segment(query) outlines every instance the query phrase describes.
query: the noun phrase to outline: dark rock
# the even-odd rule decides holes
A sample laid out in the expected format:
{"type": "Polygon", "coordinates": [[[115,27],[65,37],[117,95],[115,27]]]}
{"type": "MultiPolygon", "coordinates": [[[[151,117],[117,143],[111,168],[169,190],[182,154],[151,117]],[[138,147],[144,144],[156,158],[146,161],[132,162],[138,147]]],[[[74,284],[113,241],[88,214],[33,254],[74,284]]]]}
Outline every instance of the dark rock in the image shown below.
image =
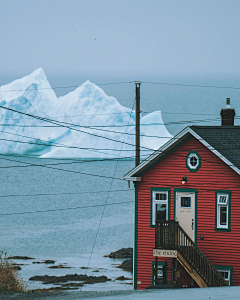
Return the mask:
{"type": "Polygon", "coordinates": [[[89,269],[89,267],[83,267],[85,266],[81,267],[79,268],[81,269],[89,269]]]}
{"type": "Polygon", "coordinates": [[[133,256],[133,248],[129,248],[131,247],[127,248],[123,248],[117,251],[113,252],[112,251],[109,255],[105,255],[104,257],[117,258],[132,258],[133,256]]]}
{"type": "Polygon", "coordinates": [[[57,261],[51,260],[46,260],[39,262],[40,261],[31,262],[34,264],[53,264],[57,261]]]}
{"type": "Polygon", "coordinates": [[[16,265],[12,267],[14,268],[12,269],[17,270],[21,270],[21,267],[18,265],[16,265]]]}
{"type": "Polygon", "coordinates": [[[121,265],[117,266],[117,268],[120,268],[126,271],[134,272],[133,271],[133,259],[130,259],[123,261],[121,265]]]}
{"type": "Polygon", "coordinates": [[[43,261],[42,262],[42,263],[47,264],[53,264],[57,261],[51,260],[45,260],[43,261]]]}
{"type": "Polygon", "coordinates": [[[35,259],[27,256],[11,256],[7,258],[9,259],[13,259],[14,260],[18,259],[23,260],[30,260],[35,259]]]}
{"type": "Polygon", "coordinates": [[[62,283],[70,281],[81,281],[85,284],[90,284],[104,282],[112,280],[110,279],[105,276],[92,276],[77,274],[68,274],[64,276],[50,276],[46,275],[42,276],[34,276],[30,278],[29,279],[29,280],[34,281],[42,281],[43,284],[62,283]]]}
{"type": "Polygon", "coordinates": [[[84,285],[83,283],[78,283],[74,282],[76,283],[71,282],[70,283],[66,283],[61,285],[61,287],[80,287],[84,285]]]}
{"type": "Polygon", "coordinates": [[[132,278],[129,278],[122,276],[118,277],[114,280],[120,280],[121,281],[128,280],[132,280],[132,278]]]}
{"type": "Polygon", "coordinates": [[[71,268],[71,267],[60,264],[58,265],[49,266],[48,268],[53,269],[60,269],[61,268],[62,269],[67,268],[71,268]]]}

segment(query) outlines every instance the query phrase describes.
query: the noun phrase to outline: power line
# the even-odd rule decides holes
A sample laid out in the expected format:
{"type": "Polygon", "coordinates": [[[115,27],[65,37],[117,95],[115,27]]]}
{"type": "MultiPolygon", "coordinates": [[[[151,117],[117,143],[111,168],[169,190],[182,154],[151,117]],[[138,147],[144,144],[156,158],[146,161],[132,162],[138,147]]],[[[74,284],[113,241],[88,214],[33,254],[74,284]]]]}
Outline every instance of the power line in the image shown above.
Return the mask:
{"type": "MultiPolygon", "coordinates": [[[[15,140],[7,139],[0,138],[0,140],[10,142],[21,143],[25,144],[42,146],[51,147],[63,148],[76,149],[90,151],[92,151],[104,154],[104,152],[101,151],[118,151],[116,152],[123,151],[132,151],[130,152],[134,151],[130,149],[123,149],[123,150],[107,148],[96,148],[86,147],[88,148],[74,146],[57,144],[50,144],[29,142],[15,140]]],[[[150,151],[145,149],[144,149],[141,151],[150,151]]],[[[105,154],[109,154],[110,153],[105,153],[105,154]]],[[[152,150],[153,152],[153,149],[152,150]]]]}
{"type": "MultiPolygon", "coordinates": [[[[112,187],[113,181],[113,179],[112,180],[110,184],[109,193],[107,195],[105,203],[100,220],[96,234],[92,248],[89,258],[86,270],[86,274],[90,263],[93,252],[96,242],[97,238],[101,225],[104,214],[108,200],[110,192],[112,187]]],[[[117,169],[118,163],[118,159],[114,170],[113,176],[112,178],[114,178],[114,177],[117,169]]],[[[132,112],[134,107],[135,101],[133,103],[132,110],[132,112]]],[[[130,115],[128,123],[130,122],[131,115],[130,115]]],[[[125,137],[124,135],[123,141],[124,142],[125,137]]],[[[123,142],[122,144],[121,147],[123,146],[123,142]]],[[[127,128],[126,131],[127,133],[127,128]]],[[[119,155],[120,157],[120,152],[119,155]]]]}
{"type": "Polygon", "coordinates": [[[131,201],[127,201],[112,203],[105,204],[89,205],[85,206],[71,207],[65,208],[53,209],[43,210],[29,211],[25,212],[7,213],[1,213],[0,216],[4,216],[19,215],[31,214],[38,213],[54,212],[59,211],[63,211],[72,210],[81,209],[97,207],[109,205],[116,205],[129,203],[134,202],[133,200],[131,201]]]}
{"type": "MultiPolygon", "coordinates": [[[[4,124],[0,124],[0,126],[4,126],[23,127],[29,127],[34,128],[34,127],[38,128],[46,127],[50,128],[63,127],[67,127],[61,124],[61,123],[70,125],[76,127],[87,128],[91,129],[104,128],[114,127],[118,128],[125,127],[135,127],[135,124],[124,124],[118,125],[114,124],[104,125],[82,125],[65,122],[61,122],[54,120],[53,121],[59,122],[59,125],[51,126],[53,125],[31,125],[11,124],[8,123],[4,124]]],[[[205,119],[185,120],[175,121],[163,123],[154,122],[152,123],[141,124],[142,128],[144,126],[163,125],[162,126],[168,125],[172,125],[190,123],[209,122],[222,120],[220,119],[222,118],[218,117],[217,118],[209,119],[205,119]]],[[[236,117],[237,120],[240,117],[236,117]]]]}
{"type": "MultiPolygon", "coordinates": [[[[47,116],[50,118],[61,118],[66,117],[64,118],[76,117],[80,116],[85,117],[92,116],[96,116],[101,115],[99,116],[106,115],[116,115],[125,114],[129,114],[129,112],[121,112],[117,113],[103,113],[99,114],[101,113],[91,114],[83,114],[68,116],[70,115],[54,116],[47,116]]],[[[18,120],[20,119],[11,118],[7,118],[4,120],[18,120]]],[[[24,120],[31,119],[33,118],[23,118],[24,120]]]]}
{"type": "Polygon", "coordinates": [[[20,155],[16,154],[1,154],[0,152],[0,156],[13,157],[21,158],[34,159],[54,160],[61,161],[68,161],[65,163],[56,163],[59,164],[66,164],[83,163],[98,162],[113,161],[113,162],[118,159],[120,162],[123,161],[130,161],[135,157],[133,156],[129,156],[117,158],[116,157],[112,158],[71,158],[39,158],[39,156],[20,155]]]}
{"type": "Polygon", "coordinates": [[[60,86],[45,88],[35,88],[19,89],[11,90],[1,91],[0,89],[0,93],[17,92],[23,91],[24,92],[34,90],[32,91],[41,90],[47,90],[64,89],[74,88],[85,87],[103,86],[111,85],[115,85],[128,84],[135,82],[133,81],[128,81],[126,82],[121,82],[103,83],[97,83],[87,84],[83,84],[79,86],[79,85],[64,86],[60,86]]]}
{"type": "MultiPolygon", "coordinates": [[[[50,169],[62,171],[72,173],[84,175],[90,176],[103,178],[115,180],[123,180],[120,178],[113,178],[109,176],[100,175],[96,174],[91,174],[89,173],[76,171],[63,169],[49,166],[50,165],[35,164],[13,160],[1,157],[0,159],[11,161],[15,162],[20,163],[26,164],[26,166],[14,166],[14,168],[21,167],[27,167],[31,166],[38,167],[48,168],[50,169]]],[[[8,167],[11,168],[12,168],[12,166],[8,167]]],[[[7,167],[2,167],[5,168],[9,168],[7,167]]]]}
{"type": "MultiPolygon", "coordinates": [[[[53,196],[71,195],[91,194],[107,193],[110,191],[92,191],[90,192],[74,192],[56,193],[45,193],[27,194],[14,194],[4,195],[0,195],[0,198],[5,198],[26,197],[30,197],[53,196]]],[[[111,190],[110,193],[123,192],[134,191],[132,190],[128,189],[126,190],[121,189],[123,190],[118,189],[120,190],[111,190]]]]}
{"type": "MultiPolygon", "coordinates": [[[[79,86],[79,85],[60,86],[45,88],[34,88],[20,89],[16,89],[1,91],[0,89],[0,93],[17,92],[24,91],[22,92],[28,91],[35,90],[33,91],[40,90],[49,90],[62,89],[66,89],[84,87],[104,86],[111,85],[112,85],[132,84],[136,81],[122,81],[124,82],[119,82],[101,83],[83,84],[79,86]]],[[[228,86],[207,85],[193,84],[176,83],[164,82],[163,82],[142,81],[140,82],[143,84],[162,85],[173,86],[192,87],[205,88],[226,89],[235,89],[239,91],[240,87],[228,86]]]]}
{"type": "Polygon", "coordinates": [[[207,85],[191,84],[174,83],[160,82],[152,82],[142,81],[142,83],[146,84],[161,85],[176,86],[191,87],[208,88],[225,89],[234,89],[239,90],[240,88],[240,87],[226,86],[207,85]]]}
{"type": "MultiPolygon", "coordinates": [[[[91,133],[78,129],[75,128],[68,125],[69,123],[56,121],[57,120],[53,120],[46,118],[44,118],[26,113],[21,112],[13,109],[12,108],[8,108],[4,106],[0,105],[0,109],[1,108],[18,113],[24,115],[26,115],[39,120],[57,125],[60,127],[62,127],[70,129],[90,135],[97,137],[103,138],[112,141],[117,142],[122,144],[123,143],[127,145],[134,146],[133,144],[128,143],[113,139],[108,137],[102,136],[100,136],[96,134],[91,133]],[[67,125],[65,125],[66,123],[67,125]]],[[[147,149],[152,151],[152,149],[144,147],[141,147],[147,149]]]]}

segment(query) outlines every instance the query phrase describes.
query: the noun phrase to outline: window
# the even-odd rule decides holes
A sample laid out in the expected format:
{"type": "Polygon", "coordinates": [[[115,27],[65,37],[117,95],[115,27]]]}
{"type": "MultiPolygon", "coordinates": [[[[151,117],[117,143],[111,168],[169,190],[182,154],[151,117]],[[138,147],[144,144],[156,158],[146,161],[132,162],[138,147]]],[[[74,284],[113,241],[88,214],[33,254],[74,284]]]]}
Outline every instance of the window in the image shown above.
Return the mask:
{"type": "Polygon", "coordinates": [[[218,271],[227,282],[230,285],[232,285],[232,275],[233,267],[229,266],[215,266],[218,271]]]}
{"type": "Polygon", "coordinates": [[[230,192],[223,192],[220,191],[216,192],[216,214],[215,219],[216,217],[215,226],[216,224],[216,229],[229,230],[230,228],[230,192]]]}
{"type": "Polygon", "coordinates": [[[154,226],[155,226],[155,220],[162,220],[160,221],[168,220],[169,218],[169,196],[170,190],[166,189],[152,189],[152,194],[151,213],[151,225],[154,226]]]}
{"type": "Polygon", "coordinates": [[[201,158],[197,151],[190,151],[186,157],[186,165],[190,172],[197,172],[201,165],[201,158]]]}
{"type": "Polygon", "coordinates": [[[159,284],[166,284],[167,276],[167,268],[166,262],[158,262],[158,266],[156,271],[155,268],[155,262],[152,262],[152,285],[159,284]],[[157,278],[154,277],[157,276],[157,278]]]}
{"type": "Polygon", "coordinates": [[[191,197],[187,197],[181,196],[180,200],[181,199],[180,207],[183,208],[191,208],[191,197]]]}

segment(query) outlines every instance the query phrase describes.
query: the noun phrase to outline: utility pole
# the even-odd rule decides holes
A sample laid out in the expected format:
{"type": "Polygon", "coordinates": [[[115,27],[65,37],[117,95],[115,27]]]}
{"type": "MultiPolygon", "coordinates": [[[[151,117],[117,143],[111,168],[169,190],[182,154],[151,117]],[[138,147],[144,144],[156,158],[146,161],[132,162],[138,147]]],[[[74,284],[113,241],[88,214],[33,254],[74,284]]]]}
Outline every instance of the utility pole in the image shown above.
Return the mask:
{"type": "Polygon", "coordinates": [[[140,163],[140,88],[141,82],[139,81],[135,81],[135,97],[136,103],[135,122],[135,143],[136,147],[135,152],[135,166],[138,166],[140,163]]]}

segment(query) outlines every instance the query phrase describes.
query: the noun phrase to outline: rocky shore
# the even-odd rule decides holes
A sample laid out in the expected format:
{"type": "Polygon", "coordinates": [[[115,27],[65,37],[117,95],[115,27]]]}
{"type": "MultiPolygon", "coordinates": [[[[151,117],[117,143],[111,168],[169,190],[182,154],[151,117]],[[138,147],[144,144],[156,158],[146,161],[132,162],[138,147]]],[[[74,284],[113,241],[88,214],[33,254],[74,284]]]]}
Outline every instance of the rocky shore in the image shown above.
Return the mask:
{"type": "MultiPolygon", "coordinates": [[[[30,277],[28,281],[35,282],[40,282],[44,285],[54,285],[51,287],[35,289],[34,291],[44,291],[73,290],[77,290],[83,286],[90,284],[104,283],[110,281],[120,281],[118,282],[131,281],[132,278],[121,276],[114,278],[110,278],[106,276],[101,274],[100,276],[87,275],[87,270],[84,274],[68,274],[59,276],[51,275],[38,275],[30,277]]],[[[132,272],[133,266],[133,248],[123,248],[117,251],[116,251],[104,256],[114,260],[113,262],[120,259],[126,259],[120,264],[112,264],[114,267],[124,269],[122,270],[132,272]]],[[[12,263],[17,270],[21,270],[21,266],[24,266],[25,263],[18,264],[17,261],[20,260],[28,262],[33,259],[32,264],[45,264],[48,269],[69,269],[73,268],[64,263],[56,264],[56,260],[49,260],[35,261],[35,259],[31,257],[25,256],[12,256],[7,258],[15,263],[12,263]]],[[[101,268],[91,270],[91,272],[102,272],[101,268]]],[[[85,270],[90,269],[83,266],[79,269],[85,270]]]]}

